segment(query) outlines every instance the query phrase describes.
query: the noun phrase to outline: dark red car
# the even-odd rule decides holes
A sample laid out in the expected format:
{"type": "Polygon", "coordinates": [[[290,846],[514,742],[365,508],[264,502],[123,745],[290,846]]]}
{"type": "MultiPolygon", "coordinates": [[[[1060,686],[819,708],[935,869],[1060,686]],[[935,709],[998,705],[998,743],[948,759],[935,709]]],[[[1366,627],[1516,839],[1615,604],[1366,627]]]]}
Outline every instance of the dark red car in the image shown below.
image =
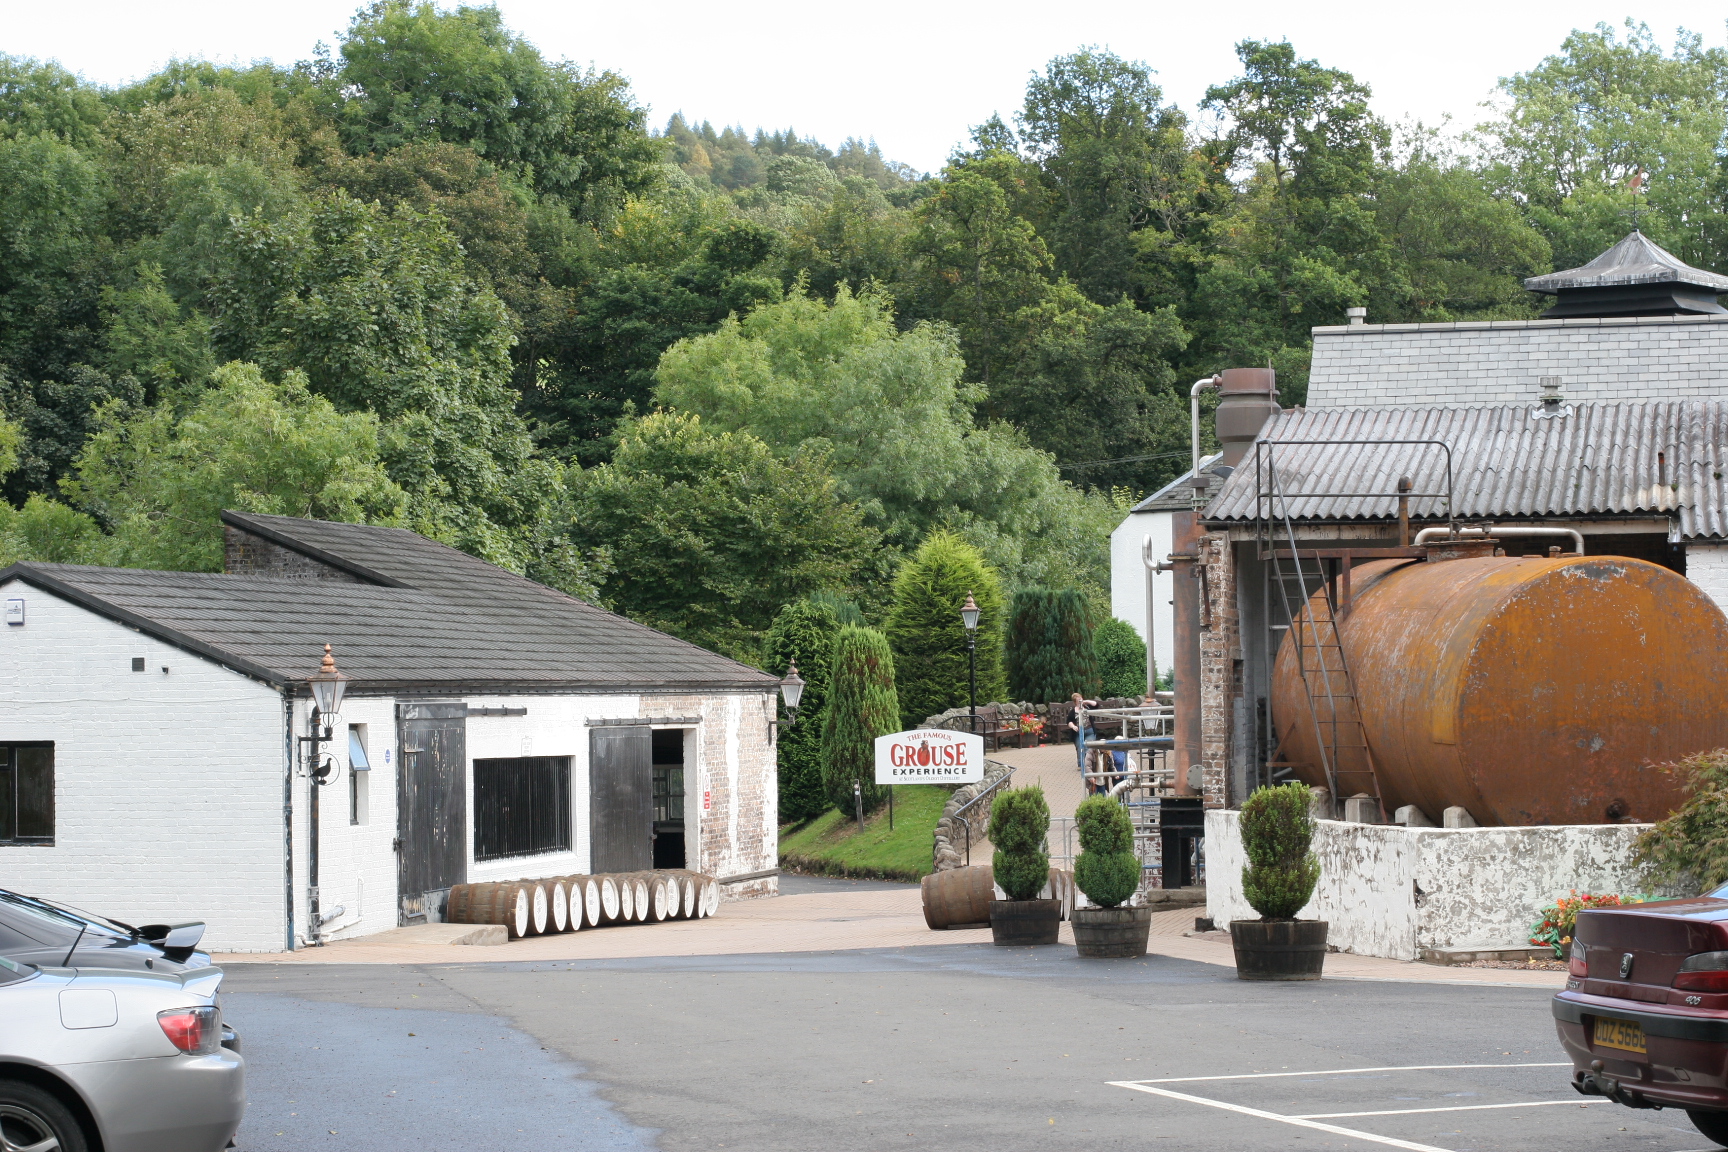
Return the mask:
{"type": "Polygon", "coordinates": [[[1573,1085],[1582,1094],[1603,1096],[1633,1108],[1684,1108],[1701,1134],[1728,1147],[1728,897],[1728,886],[1706,896],[1579,912],[1565,989],[1551,1001],[1559,1037],[1574,1066],[1573,1085]]]}

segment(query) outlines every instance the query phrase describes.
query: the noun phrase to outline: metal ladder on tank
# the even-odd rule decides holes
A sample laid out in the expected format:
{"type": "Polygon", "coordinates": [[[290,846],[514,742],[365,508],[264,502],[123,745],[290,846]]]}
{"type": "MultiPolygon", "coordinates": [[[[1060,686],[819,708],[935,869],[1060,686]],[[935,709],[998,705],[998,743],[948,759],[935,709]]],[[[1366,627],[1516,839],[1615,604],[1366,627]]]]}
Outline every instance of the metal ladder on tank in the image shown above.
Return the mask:
{"type": "Polygon", "coordinates": [[[1310,594],[1285,496],[1274,468],[1270,472],[1269,498],[1277,503],[1277,510],[1268,519],[1272,536],[1280,524],[1288,540],[1294,571],[1286,575],[1277,546],[1269,547],[1274,583],[1278,587],[1316,740],[1335,813],[1342,815],[1342,803],[1348,797],[1340,788],[1341,777],[1365,778],[1367,792],[1374,800],[1382,821],[1387,820],[1378,773],[1357,703],[1357,694],[1337,625],[1337,588],[1318,573],[1316,594],[1310,594]],[[1359,753],[1363,767],[1345,768],[1340,753],[1359,753]],[[1290,595],[1292,579],[1300,592],[1299,607],[1292,605],[1290,595]],[[1316,615],[1316,600],[1325,614],[1316,615]]]}

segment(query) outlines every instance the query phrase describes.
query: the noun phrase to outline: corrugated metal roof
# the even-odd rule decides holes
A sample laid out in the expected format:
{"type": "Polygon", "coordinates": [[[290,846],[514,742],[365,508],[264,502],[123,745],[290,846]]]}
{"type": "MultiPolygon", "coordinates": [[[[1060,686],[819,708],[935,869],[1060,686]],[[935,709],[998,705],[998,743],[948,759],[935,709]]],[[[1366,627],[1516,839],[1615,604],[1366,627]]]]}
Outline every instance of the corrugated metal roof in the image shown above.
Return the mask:
{"type": "MultiPolygon", "coordinates": [[[[1396,518],[1398,478],[1409,475],[1420,493],[1446,490],[1446,450],[1434,445],[1275,445],[1293,441],[1440,441],[1451,450],[1454,515],[1463,520],[1642,514],[1672,518],[1677,538],[1728,537],[1728,401],[1668,400],[1639,402],[1566,404],[1563,416],[1546,416],[1538,402],[1472,407],[1290,410],[1277,419],[1206,508],[1207,521],[1253,520],[1259,489],[1270,491],[1273,470],[1292,519],[1319,521],[1396,518]],[[1256,455],[1261,459],[1261,477],[1256,480],[1256,455]]],[[[1445,518],[1444,499],[1411,500],[1411,517],[1445,518]]]]}

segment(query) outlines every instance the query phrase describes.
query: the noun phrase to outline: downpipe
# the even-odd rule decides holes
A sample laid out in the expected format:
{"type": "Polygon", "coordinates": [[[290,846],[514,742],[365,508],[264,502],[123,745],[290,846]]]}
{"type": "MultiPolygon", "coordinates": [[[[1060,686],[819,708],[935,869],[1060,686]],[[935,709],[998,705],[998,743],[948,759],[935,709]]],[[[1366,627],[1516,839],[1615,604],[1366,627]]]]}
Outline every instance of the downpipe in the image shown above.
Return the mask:
{"type": "Polygon", "coordinates": [[[1221,375],[1214,375],[1194,382],[1190,390],[1191,412],[1191,477],[1198,480],[1200,461],[1200,415],[1199,408],[1200,392],[1210,388],[1217,388],[1221,382],[1221,375]]]}

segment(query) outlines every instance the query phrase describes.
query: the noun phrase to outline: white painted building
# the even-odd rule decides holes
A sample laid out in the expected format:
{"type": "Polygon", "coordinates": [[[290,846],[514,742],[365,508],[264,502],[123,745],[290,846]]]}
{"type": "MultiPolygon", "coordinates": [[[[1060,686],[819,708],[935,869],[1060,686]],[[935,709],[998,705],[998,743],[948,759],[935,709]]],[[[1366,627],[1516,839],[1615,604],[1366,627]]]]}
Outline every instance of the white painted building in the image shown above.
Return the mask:
{"type": "Polygon", "coordinates": [[[407,531],[226,512],[228,571],[218,575],[20,563],[0,573],[7,620],[0,638],[0,884],[135,922],[205,919],[211,951],[276,951],[304,946],[311,937],[311,812],[317,788],[320,937],[337,940],[439,917],[451,883],[684,866],[717,876],[731,897],[773,892],[777,865],[774,677],[588,605],[407,531]],[[308,775],[309,691],[325,642],[350,680],[328,751],[336,769],[321,786],[308,775]]]}
{"type": "Polygon", "coordinates": [[[1132,625],[1144,643],[1147,636],[1148,611],[1153,625],[1153,658],[1160,677],[1169,674],[1173,660],[1172,575],[1168,572],[1151,573],[1144,564],[1146,541],[1150,539],[1150,553],[1154,560],[1164,563],[1172,550],[1172,513],[1190,508],[1186,474],[1138,503],[1111,534],[1111,615],[1132,625]]]}

